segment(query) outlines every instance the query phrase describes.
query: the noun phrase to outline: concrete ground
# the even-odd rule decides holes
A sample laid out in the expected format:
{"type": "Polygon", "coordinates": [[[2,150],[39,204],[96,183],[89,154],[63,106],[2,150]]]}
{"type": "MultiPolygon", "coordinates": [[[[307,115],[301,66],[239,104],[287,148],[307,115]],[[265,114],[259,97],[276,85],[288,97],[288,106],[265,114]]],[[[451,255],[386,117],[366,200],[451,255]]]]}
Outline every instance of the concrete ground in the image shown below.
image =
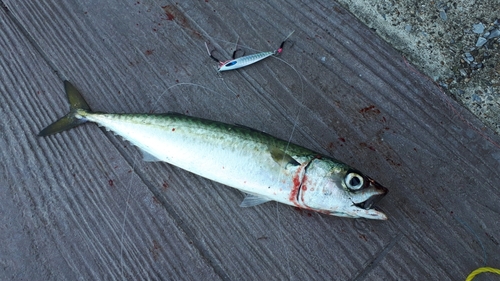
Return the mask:
{"type": "Polygon", "coordinates": [[[468,0],[442,1],[377,0],[337,0],[341,4],[398,50],[414,65],[418,66],[421,71],[426,74],[442,87],[445,92],[467,108],[498,134],[500,130],[500,16],[498,12],[499,0],[472,1],[468,0]]]}

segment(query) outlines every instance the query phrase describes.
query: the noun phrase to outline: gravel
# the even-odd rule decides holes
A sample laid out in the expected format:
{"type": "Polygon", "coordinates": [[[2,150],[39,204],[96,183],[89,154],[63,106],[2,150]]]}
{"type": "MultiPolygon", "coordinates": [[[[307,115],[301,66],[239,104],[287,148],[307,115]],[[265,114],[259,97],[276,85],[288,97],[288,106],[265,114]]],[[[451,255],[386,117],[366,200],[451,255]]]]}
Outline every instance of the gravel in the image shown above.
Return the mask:
{"type": "Polygon", "coordinates": [[[454,98],[483,121],[485,125],[500,133],[500,17],[498,11],[500,0],[493,0],[471,1],[467,0],[445,1],[373,0],[339,0],[340,4],[346,8],[402,53],[409,61],[441,86],[446,93],[454,98]]]}

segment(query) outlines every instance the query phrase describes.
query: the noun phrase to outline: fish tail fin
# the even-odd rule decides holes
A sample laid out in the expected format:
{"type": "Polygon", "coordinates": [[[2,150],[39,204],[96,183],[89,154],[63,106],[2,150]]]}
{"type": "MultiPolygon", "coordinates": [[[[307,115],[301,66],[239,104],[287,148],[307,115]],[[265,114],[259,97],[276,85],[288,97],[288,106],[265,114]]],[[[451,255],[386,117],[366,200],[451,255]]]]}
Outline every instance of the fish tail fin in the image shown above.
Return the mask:
{"type": "Polygon", "coordinates": [[[70,82],[65,80],[64,84],[70,106],[70,112],[66,115],[48,126],[38,133],[38,136],[46,136],[58,133],[67,130],[71,129],[86,122],[87,122],[84,115],[91,112],[91,110],[88,104],[83,98],[80,93],[70,82]]]}

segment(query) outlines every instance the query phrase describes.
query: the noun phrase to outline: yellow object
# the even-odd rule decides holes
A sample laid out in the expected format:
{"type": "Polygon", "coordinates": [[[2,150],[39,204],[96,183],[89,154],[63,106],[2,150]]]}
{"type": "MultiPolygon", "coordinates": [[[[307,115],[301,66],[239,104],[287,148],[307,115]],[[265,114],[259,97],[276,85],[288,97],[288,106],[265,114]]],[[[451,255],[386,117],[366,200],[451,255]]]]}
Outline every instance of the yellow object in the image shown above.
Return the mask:
{"type": "Polygon", "coordinates": [[[467,277],[465,281],[470,281],[477,275],[481,273],[490,272],[490,273],[494,273],[500,275],[500,269],[498,269],[490,267],[481,267],[471,272],[467,277]]]}

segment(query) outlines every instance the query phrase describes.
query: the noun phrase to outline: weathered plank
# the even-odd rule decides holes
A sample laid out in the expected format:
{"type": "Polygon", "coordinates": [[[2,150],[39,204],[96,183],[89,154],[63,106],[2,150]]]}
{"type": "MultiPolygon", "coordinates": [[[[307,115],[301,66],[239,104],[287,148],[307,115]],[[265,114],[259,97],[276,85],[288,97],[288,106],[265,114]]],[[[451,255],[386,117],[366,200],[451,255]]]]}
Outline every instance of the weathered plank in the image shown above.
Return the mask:
{"type": "MultiPolygon", "coordinates": [[[[23,245],[12,262],[5,262],[6,276],[18,274],[27,279],[40,274],[51,279],[84,278],[115,279],[144,277],[154,279],[195,279],[201,275],[211,279],[371,279],[462,279],[470,270],[485,263],[499,264],[499,188],[496,184],[500,159],[499,139],[411,67],[403,58],[336,4],[325,1],[297,3],[275,1],[250,4],[246,2],[90,1],[57,1],[41,3],[37,1],[4,1],[10,12],[2,12],[3,50],[10,50],[2,65],[1,129],[3,152],[2,175],[7,187],[2,198],[5,225],[13,225],[1,240],[23,245]],[[53,71],[76,84],[94,110],[117,112],[175,111],[201,117],[247,125],[341,159],[375,178],[391,190],[380,206],[391,218],[386,222],[344,219],[309,213],[273,203],[246,209],[238,208],[242,194],[163,163],[142,163],[137,149],[91,124],[50,138],[38,139],[35,133],[68,110],[61,82],[53,71]],[[242,70],[216,75],[214,62],[207,56],[203,41],[208,41],[222,55],[229,57],[235,42],[248,53],[258,50],[273,50],[291,30],[296,30],[280,59],[271,59],[242,70]],[[20,271],[23,262],[28,261],[32,271],[20,271]]],[[[10,245],[6,252],[17,253],[10,245]]]]}
{"type": "Polygon", "coordinates": [[[167,212],[155,198],[147,187],[133,171],[134,167],[129,165],[112,145],[95,147],[97,143],[108,143],[106,135],[98,134],[80,136],[62,135],[42,141],[35,136],[46,119],[38,117],[47,114],[56,119],[56,115],[50,108],[59,103],[62,109],[68,106],[63,100],[57,101],[46,97],[62,92],[61,82],[6,14],[4,10],[0,10],[0,47],[2,55],[0,62],[1,83],[0,108],[0,160],[0,192],[1,198],[0,249],[0,280],[38,280],[155,279],[199,279],[203,277],[210,279],[218,278],[211,266],[167,212]]]}

